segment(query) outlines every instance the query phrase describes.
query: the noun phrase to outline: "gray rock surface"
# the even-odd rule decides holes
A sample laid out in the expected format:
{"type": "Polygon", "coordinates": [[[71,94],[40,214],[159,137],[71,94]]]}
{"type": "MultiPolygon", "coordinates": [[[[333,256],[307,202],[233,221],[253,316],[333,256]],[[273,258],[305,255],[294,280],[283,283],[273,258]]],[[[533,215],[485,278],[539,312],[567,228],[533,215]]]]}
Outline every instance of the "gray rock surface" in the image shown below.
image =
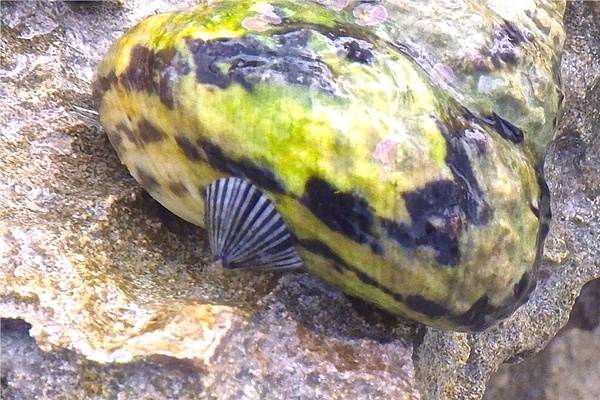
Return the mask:
{"type": "Polygon", "coordinates": [[[554,218],[539,284],[530,301],[509,319],[482,334],[464,334],[439,331],[386,317],[361,303],[353,303],[339,291],[303,273],[268,275],[214,273],[209,270],[204,232],[170,215],[142,191],[121,165],[98,124],[90,94],[90,84],[96,64],[112,40],[146,15],[186,5],[184,1],[146,3],[140,0],[121,3],[2,3],[2,128],[0,152],[0,307],[2,319],[2,398],[189,398],[325,398],[480,399],[490,374],[505,360],[518,361],[539,351],[567,321],[571,307],[584,283],[600,276],[598,233],[600,229],[599,75],[597,27],[592,26],[600,17],[596,4],[569,2],[567,16],[568,45],[563,70],[567,100],[562,128],[547,157],[546,172],[553,195],[554,218]]]}
{"type": "Polygon", "coordinates": [[[519,399],[536,400],[594,400],[600,398],[600,364],[598,360],[600,356],[600,280],[596,279],[586,285],[577,301],[569,322],[542,351],[518,364],[504,364],[489,380],[484,399],[489,400],[519,399]]]}

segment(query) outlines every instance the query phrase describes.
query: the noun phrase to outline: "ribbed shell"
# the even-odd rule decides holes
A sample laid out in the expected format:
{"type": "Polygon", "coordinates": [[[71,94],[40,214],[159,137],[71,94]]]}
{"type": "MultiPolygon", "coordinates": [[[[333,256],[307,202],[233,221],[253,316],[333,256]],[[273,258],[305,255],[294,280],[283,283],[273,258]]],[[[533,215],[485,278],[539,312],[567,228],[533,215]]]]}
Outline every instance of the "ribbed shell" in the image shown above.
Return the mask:
{"type": "Polygon", "coordinates": [[[301,266],[301,261],[292,244],[291,236],[285,224],[277,211],[268,198],[247,181],[237,178],[223,178],[215,181],[206,188],[205,215],[211,250],[215,258],[221,260],[225,268],[237,268],[271,270],[289,269],[301,266]]]}

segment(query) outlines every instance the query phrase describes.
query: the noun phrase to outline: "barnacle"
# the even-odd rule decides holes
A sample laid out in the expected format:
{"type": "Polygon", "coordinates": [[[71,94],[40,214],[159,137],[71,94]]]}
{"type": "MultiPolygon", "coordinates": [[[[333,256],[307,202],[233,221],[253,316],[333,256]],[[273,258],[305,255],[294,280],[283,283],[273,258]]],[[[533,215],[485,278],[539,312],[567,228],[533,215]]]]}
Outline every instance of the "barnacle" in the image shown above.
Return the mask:
{"type": "Polygon", "coordinates": [[[465,52],[461,63],[450,64],[448,51],[436,50],[430,42],[415,43],[402,9],[394,2],[223,1],[147,18],[114,43],[99,67],[95,85],[102,125],[123,163],[146,190],[169,210],[191,222],[208,228],[212,251],[229,267],[282,268],[300,265],[354,296],[370,301],[388,312],[447,329],[480,330],[507,316],[526,299],[535,284],[535,275],[549,221],[548,192],[541,173],[544,148],[551,137],[561,95],[552,52],[531,38],[536,35],[495,14],[487,24],[478,23],[490,38],[476,53],[465,52]],[[533,63],[535,51],[548,51],[550,61],[533,63]],[[524,84],[498,91],[489,85],[524,84]],[[535,82],[522,68],[534,68],[535,82]]]}

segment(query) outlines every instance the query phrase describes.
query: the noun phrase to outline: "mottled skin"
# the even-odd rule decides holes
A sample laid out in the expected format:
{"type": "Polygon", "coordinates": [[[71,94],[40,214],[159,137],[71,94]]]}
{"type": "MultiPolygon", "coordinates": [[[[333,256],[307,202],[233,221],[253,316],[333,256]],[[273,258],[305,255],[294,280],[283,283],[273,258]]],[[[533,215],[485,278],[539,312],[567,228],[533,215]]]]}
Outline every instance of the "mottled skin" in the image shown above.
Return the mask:
{"type": "Polygon", "coordinates": [[[335,11],[317,4],[273,0],[269,2],[225,2],[147,18],[113,45],[99,67],[95,88],[102,124],[124,164],[149,193],[172,212],[197,225],[204,226],[204,193],[207,186],[219,177],[236,176],[252,182],[271,200],[294,235],[295,246],[307,269],[350,294],[372,302],[384,310],[434,326],[456,330],[480,330],[505,317],[525,301],[532,288],[549,217],[547,190],[541,174],[540,152],[529,144],[528,133],[493,112],[480,113],[456,101],[455,89],[442,82],[447,71],[439,66],[433,76],[401,47],[387,39],[391,31],[377,21],[389,17],[383,5],[352,4],[335,11]]]}

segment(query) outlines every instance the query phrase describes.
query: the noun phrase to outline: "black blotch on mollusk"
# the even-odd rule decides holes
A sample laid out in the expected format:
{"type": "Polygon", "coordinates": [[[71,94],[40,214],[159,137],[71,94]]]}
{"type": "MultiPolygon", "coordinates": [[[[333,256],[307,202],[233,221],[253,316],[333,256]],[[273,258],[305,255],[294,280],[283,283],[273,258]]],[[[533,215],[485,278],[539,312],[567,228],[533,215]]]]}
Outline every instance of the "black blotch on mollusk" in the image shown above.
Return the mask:
{"type": "Polygon", "coordinates": [[[520,280],[514,285],[513,290],[513,294],[515,298],[519,299],[523,298],[529,294],[535,285],[535,281],[530,273],[526,271],[522,275],[520,280]]]}
{"type": "Polygon", "coordinates": [[[130,55],[130,60],[127,68],[119,78],[121,82],[127,90],[136,91],[145,91],[150,93],[154,92],[155,88],[153,77],[152,69],[153,52],[143,46],[137,45],[132,48],[130,55]]]}
{"type": "Polygon", "coordinates": [[[107,135],[113,147],[121,160],[123,156],[125,151],[123,144],[123,137],[130,137],[132,133],[128,127],[122,123],[118,123],[114,129],[106,129],[107,135]]]}
{"type": "Polygon", "coordinates": [[[130,55],[130,60],[127,68],[119,78],[124,87],[129,90],[142,91],[152,94],[157,94],[164,105],[171,109],[174,107],[173,88],[176,81],[182,76],[191,73],[190,66],[184,61],[175,48],[168,48],[159,50],[155,53],[146,47],[137,45],[132,48],[130,55]]]}
{"type": "MultiPolygon", "coordinates": [[[[536,176],[540,192],[538,202],[538,208],[536,208],[532,205],[529,206],[539,222],[539,226],[536,241],[536,255],[533,267],[533,275],[537,272],[543,256],[544,243],[550,229],[550,223],[552,218],[552,214],[550,200],[550,191],[543,174],[543,161],[536,165],[536,176]]],[[[535,279],[533,279],[532,287],[535,286],[535,279]]]]}
{"type": "Polygon", "coordinates": [[[130,129],[127,125],[122,122],[116,125],[116,130],[115,134],[109,133],[109,137],[112,144],[113,136],[120,137],[119,142],[119,146],[123,137],[126,137],[134,146],[142,148],[149,144],[159,142],[163,140],[167,137],[165,132],[164,132],[146,119],[142,118],[139,122],[135,130],[130,129]]]}
{"type": "Polygon", "coordinates": [[[159,72],[155,77],[158,81],[158,85],[156,85],[156,92],[164,105],[172,109],[174,105],[173,94],[173,86],[176,80],[183,76],[188,74],[191,72],[190,67],[179,55],[175,48],[171,46],[171,48],[162,49],[155,53],[154,59],[155,63],[154,70],[159,72]]]}
{"type": "Polygon", "coordinates": [[[402,194],[412,224],[399,223],[392,220],[382,220],[382,225],[389,236],[402,246],[408,248],[415,248],[421,246],[429,246],[437,251],[436,261],[442,265],[449,266],[458,266],[460,258],[459,240],[463,229],[464,219],[464,214],[461,203],[460,189],[455,182],[448,180],[441,180],[428,183],[422,189],[402,194]]]}
{"type": "MultiPolygon", "coordinates": [[[[411,224],[407,224],[385,219],[381,223],[389,236],[402,246],[409,248],[428,246],[436,250],[436,261],[442,265],[457,267],[460,262],[460,238],[463,231],[467,229],[467,224],[484,225],[489,221],[492,215],[492,209],[485,197],[476,178],[470,161],[468,147],[474,146],[465,135],[466,126],[459,126],[452,123],[448,126],[440,121],[436,122],[447,144],[446,163],[453,174],[454,180],[440,180],[427,183],[424,187],[402,194],[408,212],[411,218],[411,224]]],[[[486,153],[477,145],[475,151],[482,156],[486,153]]],[[[464,119],[450,118],[451,121],[464,119]]]]}
{"type": "Polygon", "coordinates": [[[212,183],[207,187],[205,201],[205,225],[207,229],[211,249],[215,258],[221,260],[225,268],[239,268],[261,270],[277,270],[295,268],[301,266],[301,261],[292,243],[292,238],[285,224],[277,211],[268,198],[253,185],[243,179],[235,178],[222,178],[212,183]]]}
{"type": "Polygon", "coordinates": [[[140,140],[138,134],[131,129],[127,125],[122,122],[120,122],[116,127],[119,134],[123,137],[127,137],[128,140],[133,144],[137,146],[140,146],[140,140]]]}
{"type": "Polygon", "coordinates": [[[257,67],[265,62],[259,58],[265,51],[264,47],[255,39],[243,37],[239,39],[218,39],[205,41],[200,39],[187,39],[187,45],[193,56],[196,69],[196,79],[199,83],[213,85],[223,89],[228,87],[234,80],[229,72],[225,73],[221,70],[220,66],[227,63],[232,65],[236,63],[243,67],[245,59],[248,66],[257,67]]]}
{"type": "MultiPolygon", "coordinates": [[[[504,307],[496,307],[491,304],[488,295],[482,295],[465,313],[454,316],[453,321],[465,326],[469,327],[473,330],[477,331],[485,329],[491,322],[495,321],[499,317],[503,318],[508,315],[504,307]]],[[[514,309],[511,305],[511,311],[514,309]]]]}
{"type": "Polygon", "coordinates": [[[153,175],[141,168],[137,167],[135,169],[135,176],[144,189],[151,193],[155,192],[156,190],[160,189],[160,185],[153,175]]]}
{"type": "Polygon", "coordinates": [[[346,56],[349,60],[358,62],[364,64],[368,64],[372,63],[374,59],[374,55],[372,51],[368,48],[368,43],[361,40],[352,39],[343,43],[343,47],[347,52],[346,56]]]}
{"type": "Polygon", "coordinates": [[[163,140],[166,136],[164,132],[148,121],[147,119],[143,118],[138,124],[138,134],[140,142],[145,145],[151,143],[159,142],[163,140]]]}
{"type": "Polygon", "coordinates": [[[527,39],[525,37],[515,24],[507,20],[503,20],[503,24],[499,24],[495,23],[494,25],[492,42],[488,48],[493,65],[498,69],[502,67],[503,63],[514,65],[518,63],[518,46],[527,39]]]}
{"type": "Polygon", "coordinates": [[[530,209],[534,215],[539,221],[540,225],[538,235],[538,240],[542,244],[550,230],[550,222],[552,218],[552,214],[550,206],[550,192],[547,184],[541,173],[538,170],[537,175],[537,179],[540,190],[540,194],[538,200],[539,208],[534,206],[533,204],[530,204],[530,209]]]}
{"type": "Polygon", "coordinates": [[[343,259],[334,252],[326,245],[322,242],[318,240],[303,239],[299,241],[299,245],[303,247],[306,250],[314,254],[316,254],[330,261],[332,266],[336,272],[341,273],[345,270],[350,270],[350,268],[343,259]]]}
{"type": "Polygon", "coordinates": [[[204,159],[200,151],[199,147],[190,141],[186,136],[180,134],[175,136],[175,140],[180,149],[187,159],[193,162],[203,161],[204,159]]]}
{"type": "Polygon", "coordinates": [[[182,197],[188,194],[190,194],[189,193],[185,185],[181,182],[176,181],[168,184],[168,188],[170,192],[174,195],[178,197],[182,197]]]}
{"type": "Polygon", "coordinates": [[[471,163],[469,148],[474,148],[480,156],[485,156],[486,152],[481,152],[478,146],[473,147],[473,143],[467,138],[467,130],[473,128],[473,124],[467,124],[467,121],[474,118],[466,109],[463,109],[464,115],[457,115],[450,109],[448,109],[450,117],[445,124],[441,121],[437,119],[436,123],[446,142],[447,148],[447,152],[445,161],[452,173],[456,184],[456,194],[461,208],[465,215],[467,222],[480,226],[485,224],[492,218],[492,209],[485,197],[478,181],[474,173],[471,163]]]}
{"type": "Polygon", "coordinates": [[[316,254],[330,261],[337,273],[349,272],[355,275],[362,283],[375,288],[392,297],[397,301],[404,303],[405,301],[402,296],[393,292],[382,283],[371,277],[364,272],[348,264],[342,257],[337,254],[324,243],[318,240],[302,239],[297,243],[311,253],[316,254]]]}
{"type": "Polygon", "coordinates": [[[464,115],[456,117],[450,109],[450,117],[446,124],[437,119],[436,123],[446,142],[447,152],[445,161],[455,180],[441,180],[427,183],[424,187],[402,195],[411,219],[411,225],[383,219],[382,225],[387,231],[388,235],[404,247],[411,248],[428,245],[437,251],[436,261],[445,266],[458,266],[460,262],[460,250],[459,243],[462,232],[468,229],[468,224],[479,226],[486,224],[492,217],[493,211],[484,194],[474,173],[470,158],[471,148],[480,156],[485,156],[485,137],[481,138],[482,143],[475,143],[468,137],[467,132],[477,127],[467,122],[474,118],[466,109],[464,115]]]}
{"type": "Polygon", "coordinates": [[[492,113],[492,114],[488,116],[480,119],[493,128],[503,138],[513,143],[518,144],[524,141],[524,135],[523,131],[511,123],[497,115],[496,113],[492,113]]]}
{"type": "Polygon", "coordinates": [[[371,233],[373,229],[374,217],[370,210],[367,202],[356,194],[343,192],[336,189],[323,179],[312,177],[307,181],[301,203],[305,206],[321,221],[333,231],[340,233],[361,244],[368,244],[375,254],[382,254],[383,250],[376,239],[371,233]]]}
{"type": "Polygon", "coordinates": [[[206,161],[214,168],[222,172],[238,177],[247,179],[261,188],[267,191],[277,193],[285,193],[284,188],[275,175],[270,169],[263,167],[252,161],[243,159],[241,160],[233,160],[225,156],[222,150],[216,145],[204,139],[200,139],[196,142],[206,156],[206,161]]]}
{"type": "Polygon", "coordinates": [[[199,83],[214,85],[220,88],[225,89],[233,83],[239,83],[248,90],[252,90],[255,85],[264,82],[277,82],[305,86],[332,94],[336,92],[333,80],[333,74],[328,65],[316,57],[312,50],[308,48],[309,39],[313,32],[305,29],[272,35],[276,45],[272,50],[251,35],[233,39],[217,39],[204,41],[200,39],[187,39],[187,44],[193,56],[196,68],[196,78],[199,83]]]}
{"type": "Polygon", "coordinates": [[[420,295],[411,295],[404,298],[404,303],[412,310],[427,316],[431,318],[439,318],[444,317],[450,315],[449,310],[439,304],[424,297],[420,295]]]}
{"type": "Polygon", "coordinates": [[[92,91],[93,99],[96,105],[96,108],[99,108],[101,99],[104,94],[114,86],[117,84],[118,80],[116,74],[114,70],[107,74],[108,75],[103,76],[99,76],[94,81],[92,85],[92,91]]]}
{"type": "Polygon", "coordinates": [[[412,295],[404,296],[387,287],[384,282],[380,282],[346,262],[323,242],[316,240],[302,239],[297,242],[304,250],[320,256],[330,261],[335,271],[340,274],[351,273],[362,283],[375,289],[386,295],[390,296],[397,302],[403,304],[412,311],[433,320],[445,320],[464,330],[480,331],[485,329],[498,320],[506,317],[519,306],[525,302],[535,283],[528,274],[524,275],[514,288],[514,296],[509,298],[502,304],[496,306],[490,303],[488,295],[483,294],[465,313],[455,313],[441,304],[420,295],[412,295]]]}
{"type": "Polygon", "coordinates": [[[439,319],[446,319],[459,326],[472,331],[480,331],[485,329],[498,320],[507,317],[522,302],[496,306],[490,303],[489,297],[486,295],[481,296],[467,311],[461,314],[453,313],[442,305],[418,295],[412,295],[407,297],[404,301],[411,310],[428,316],[434,320],[439,319]]]}
{"type": "Polygon", "coordinates": [[[517,45],[521,43],[526,41],[530,41],[531,37],[528,39],[526,35],[520,30],[516,24],[509,20],[503,18],[503,23],[501,27],[506,36],[508,36],[512,44],[517,45]]]}

